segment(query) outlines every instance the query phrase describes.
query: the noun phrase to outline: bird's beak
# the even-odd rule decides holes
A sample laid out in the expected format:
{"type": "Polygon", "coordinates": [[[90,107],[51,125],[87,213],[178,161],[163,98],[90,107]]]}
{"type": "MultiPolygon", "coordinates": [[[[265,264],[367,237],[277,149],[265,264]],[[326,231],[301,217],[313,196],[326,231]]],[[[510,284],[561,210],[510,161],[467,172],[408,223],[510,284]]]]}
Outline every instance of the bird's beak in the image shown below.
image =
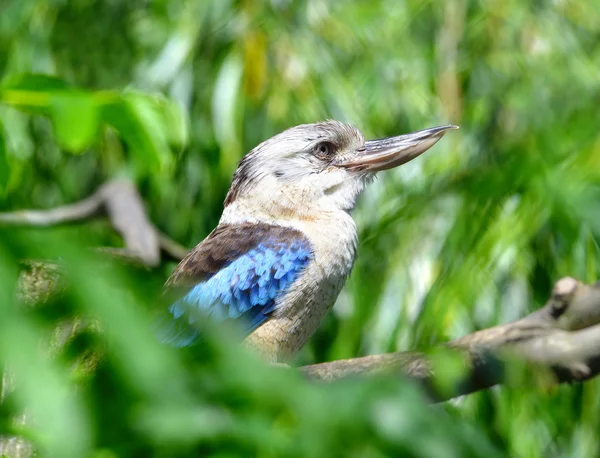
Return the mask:
{"type": "Polygon", "coordinates": [[[355,171],[370,171],[375,172],[392,168],[403,164],[417,157],[434,145],[448,130],[458,129],[458,126],[452,125],[443,126],[430,128],[398,136],[374,140],[366,141],[364,149],[359,150],[356,155],[340,159],[336,165],[355,171]]]}

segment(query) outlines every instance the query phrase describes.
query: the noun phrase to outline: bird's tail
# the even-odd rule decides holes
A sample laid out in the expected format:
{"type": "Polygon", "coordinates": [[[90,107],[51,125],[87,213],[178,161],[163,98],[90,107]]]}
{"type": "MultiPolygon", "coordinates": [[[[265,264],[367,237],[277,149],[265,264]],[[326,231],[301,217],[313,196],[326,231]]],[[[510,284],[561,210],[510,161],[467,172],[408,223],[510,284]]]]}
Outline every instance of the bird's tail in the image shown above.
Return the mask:
{"type": "Polygon", "coordinates": [[[158,340],[163,343],[178,348],[187,347],[195,344],[200,341],[200,332],[190,324],[189,320],[186,316],[182,316],[175,318],[168,310],[164,310],[153,320],[153,329],[158,340]]]}

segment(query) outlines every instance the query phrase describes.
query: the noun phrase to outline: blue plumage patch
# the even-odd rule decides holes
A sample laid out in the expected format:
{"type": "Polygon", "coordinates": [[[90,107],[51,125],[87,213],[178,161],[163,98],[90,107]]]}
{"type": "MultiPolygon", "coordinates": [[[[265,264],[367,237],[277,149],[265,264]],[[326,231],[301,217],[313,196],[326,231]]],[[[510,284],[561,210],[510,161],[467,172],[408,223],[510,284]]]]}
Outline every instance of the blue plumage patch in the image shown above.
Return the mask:
{"type": "Polygon", "coordinates": [[[293,239],[273,236],[265,237],[256,245],[244,253],[237,253],[237,257],[231,258],[216,272],[209,275],[202,281],[192,286],[186,294],[170,306],[169,310],[174,320],[171,332],[167,332],[161,340],[168,341],[177,346],[188,346],[197,340],[198,334],[194,329],[194,323],[203,316],[209,316],[214,319],[221,320],[229,319],[240,320],[244,323],[246,331],[249,333],[265,321],[276,305],[276,299],[285,293],[313,256],[310,245],[305,237],[293,239]]]}

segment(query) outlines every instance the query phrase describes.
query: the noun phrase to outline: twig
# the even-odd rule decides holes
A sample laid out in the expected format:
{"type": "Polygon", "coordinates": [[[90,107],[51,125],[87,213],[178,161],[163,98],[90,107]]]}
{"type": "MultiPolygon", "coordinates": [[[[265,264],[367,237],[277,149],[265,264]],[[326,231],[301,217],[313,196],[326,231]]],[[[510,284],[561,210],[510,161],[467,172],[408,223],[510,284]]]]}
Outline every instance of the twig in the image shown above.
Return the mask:
{"type": "Polygon", "coordinates": [[[62,206],[47,210],[23,210],[12,212],[0,213],[0,225],[14,225],[44,227],[52,226],[57,224],[83,220],[91,217],[99,213],[103,204],[104,198],[101,192],[96,193],[76,203],[62,206]]]}
{"type": "MultiPolygon", "coordinates": [[[[120,253],[121,257],[133,258],[148,266],[157,266],[160,262],[160,253],[162,249],[172,259],[181,260],[185,255],[187,250],[164,234],[159,231],[148,219],[142,200],[135,186],[129,180],[114,180],[108,182],[101,187],[92,195],[76,203],[62,206],[47,210],[22,210],[14,212],[0,213],[0,225],[13,225],[43,227],[47,227],[59,224],[85,220],[103,213],[107,215],[114,229],[122,236],[125,247],[124,251],[120,253]]],[[[108,249],[114,252],[114,247],[108,249]]]]}
{"type": "Polygon", "coordinates": [[[173,259],[178,261],[184,258],[189,250],[172,239],[163,233],[162,232],[158,232],[159,243],[162,250],[173,259]]]}

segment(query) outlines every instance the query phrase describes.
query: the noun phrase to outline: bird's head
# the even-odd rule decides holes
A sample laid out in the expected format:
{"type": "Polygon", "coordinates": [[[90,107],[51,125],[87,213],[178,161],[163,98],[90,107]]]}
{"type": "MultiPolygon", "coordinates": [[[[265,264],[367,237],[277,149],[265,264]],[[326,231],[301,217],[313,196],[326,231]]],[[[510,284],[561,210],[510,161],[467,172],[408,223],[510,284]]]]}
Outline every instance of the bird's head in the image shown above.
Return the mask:
{"type": "Polygon", "coordinates": [[[452,125],[431,128],[399,136],[367,141],[355,127],[338,121],[327,121],[318,123],[295,126],[263,142],[247,154],[241,161],[235,173],[231,187],[225,201],[225,207],[235,206],[237,211],[244,209],[256,212],[262,212],[277,217],[279,213],[305,213],[313,211],[352,210],[358,195],[377,172],[395,167],[414,159],[435,144],[448,130],[458,128],[452,125]]]}

